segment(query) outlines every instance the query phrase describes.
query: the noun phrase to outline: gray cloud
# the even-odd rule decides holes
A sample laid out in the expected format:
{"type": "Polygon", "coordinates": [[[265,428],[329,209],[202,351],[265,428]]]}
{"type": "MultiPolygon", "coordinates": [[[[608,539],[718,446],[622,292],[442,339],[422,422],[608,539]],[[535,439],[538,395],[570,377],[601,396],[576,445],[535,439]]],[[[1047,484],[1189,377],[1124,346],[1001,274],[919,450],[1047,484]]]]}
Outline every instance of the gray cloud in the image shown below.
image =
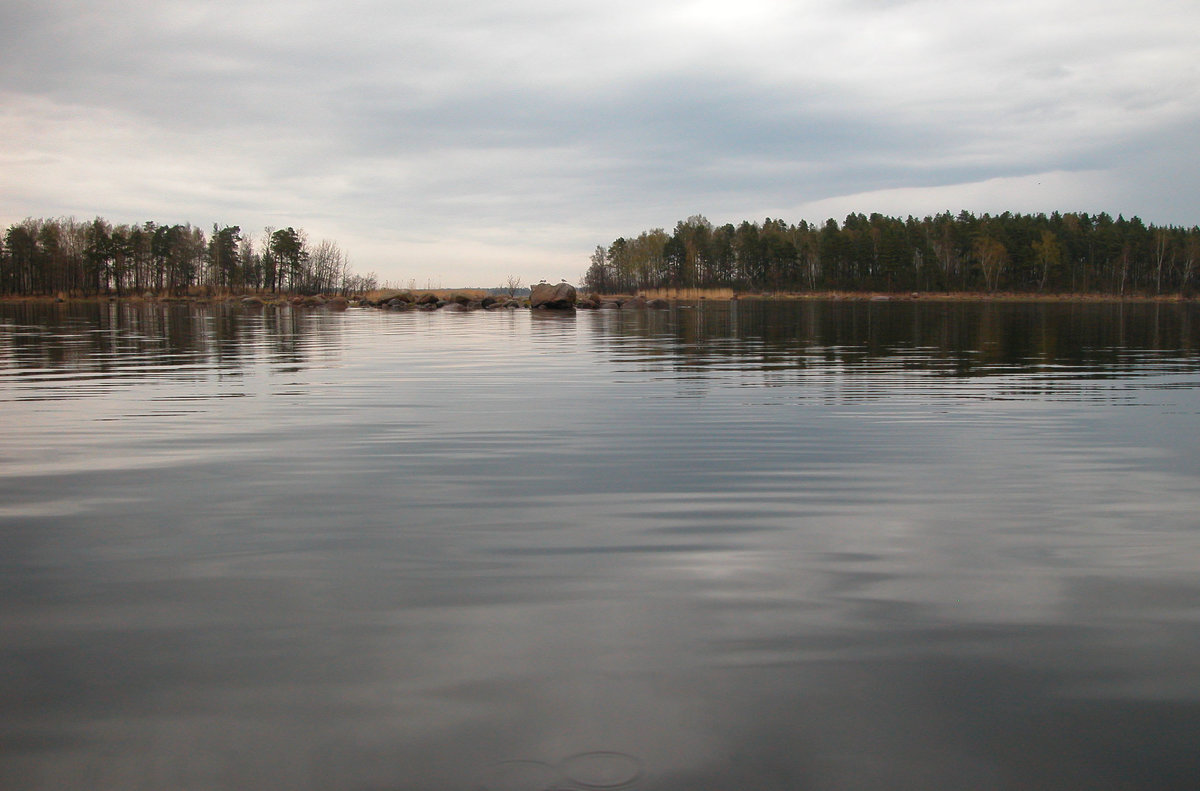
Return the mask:
{"type": "Polygon", "coordinates": [[[491,282],[510,268],[530,277],[578,275],[593,244],[700,212],[725,222],[860,200],[864,211],[881,194],[946,204],[997,211],[1088,208],[1100,173],[1123,210],[1159,222],[1194,222],[1200,208],[1179,174],[1194,174],[1197,146],[1186,133],[1200,118],[1200,46],[1191,34],[1200,19],[1193,3],[1164,0],[1138,5],[1022,2],[983,7],[932,0],[852,3],[549,3],[330,3],[314,2],[9,3],[0,13],[0,132],[5,137],[0,218],[99,213],[118,221],[149,219],[237,222],[248,228],[285,222],[340,241],[358,266],[397,279],[491,282]],[[1041,204],[1010,205],[1014,192],[985,186],[1043,177],[1059,185],[1041,204]]]}

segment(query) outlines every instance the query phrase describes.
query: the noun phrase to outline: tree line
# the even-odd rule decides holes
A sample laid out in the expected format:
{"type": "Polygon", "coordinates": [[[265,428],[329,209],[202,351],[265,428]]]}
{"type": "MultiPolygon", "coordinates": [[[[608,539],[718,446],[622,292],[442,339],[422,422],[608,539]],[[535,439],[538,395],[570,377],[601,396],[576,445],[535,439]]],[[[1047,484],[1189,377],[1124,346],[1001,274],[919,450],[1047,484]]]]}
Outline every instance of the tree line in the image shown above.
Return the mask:
{"type": "Polygon", "coordinates": [[[375,275],[358,276],[350,270],[348,259],[335,242],[323,240],[313,245],[302,229],[267,227],[257,239],[237,226],[212,226],[211,234],[191,225],[145,223],[115,225],[100,217],[86,222],[74,218],[28,219],[10,226],[0,241],[0,295],[119,295],[147,293],[181,294],[196,286],[229,291],[258,290],[304,294],[361,292],[377,287],[375,275]]]}
{"type": "Polygon", "coordinates": [[[584,288],[602,293],[630,292],[651,287],[730,288],[740,291],[1008,291],[1026,293],[1180,294],[1190,297],[1197,285],[1197,261],[1200,257],[1200,228],[1146,225],[1140,218],[1081,213],[975,215],[965,211],[904,219],[877,214],[849,214],[841,224],[831,218],[823,224],[790,224],[778,219],[715,226],[700,214],[678,222],[671,234],[660,227],[595,248],[583,280],[584,288]]]}

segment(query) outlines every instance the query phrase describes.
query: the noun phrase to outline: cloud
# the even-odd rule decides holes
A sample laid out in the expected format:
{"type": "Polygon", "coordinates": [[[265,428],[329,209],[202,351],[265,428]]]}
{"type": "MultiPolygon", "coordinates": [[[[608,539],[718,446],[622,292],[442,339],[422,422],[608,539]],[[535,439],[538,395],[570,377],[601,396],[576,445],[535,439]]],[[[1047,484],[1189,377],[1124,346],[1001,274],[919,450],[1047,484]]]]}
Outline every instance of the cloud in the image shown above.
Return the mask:
{"type": "Polygon", "coordinates": [[[1112,179],[1103,172],[1093,171],[1070,172],[1054,171],[1026,176],[994,178],[972,183],[960,183],[937,186],[887,189],[826,198],[798,205],[778,214],[793,215],[815,222],[829,217],[840,219],[853,212],[874,213],[903,217],[910,214],[919,217],[950,211],[954,214],[963,209],[977,213],[996,212],[996,206],[1023,213],[1050,213],[1063,207],[1092,212],[1109,211],[1119,199],[1118,190],[1112,179]]]}
{"type": "Polygon", "coordinates": [[[154,3],[10,3],[0,13],[0,84],[5,147],[0,221],[73,213],[125,221],[155,219],[305,226],[311,236],[337,238],[359,267],[393,278],[482,284],[498,278],[497,262],[531,261],[523,277],[576,277],[594,244],[699,212],[728,221],[843,204],[855,195],[913,213],[901,200],[993,211],[1084,208],[1052,201],[1111,199],[1154,222],[1194,222],[1200,208],[1180,174],[1194,174],[1199,147],[1186,132],[1200,120],[1200,45],[1193,39],[1200,13],[1191,2],[962,4],[931,0],[904,2],[620,2],[605,5],[537,0],[510,3],[230,2],[178,0],[154,3]]]}

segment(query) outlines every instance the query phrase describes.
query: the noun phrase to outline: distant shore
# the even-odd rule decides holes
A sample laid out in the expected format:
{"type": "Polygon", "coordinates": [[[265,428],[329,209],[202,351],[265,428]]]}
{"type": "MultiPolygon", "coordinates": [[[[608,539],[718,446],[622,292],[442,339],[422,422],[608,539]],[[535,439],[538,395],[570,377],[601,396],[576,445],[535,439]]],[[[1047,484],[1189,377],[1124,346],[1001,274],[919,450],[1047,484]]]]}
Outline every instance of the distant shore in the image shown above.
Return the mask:
{"type": "MultiPolygon", "coordinates": [[[[848,291],[772,292],[767,291],[737,292],[730,289],[664,289],[639,290],[634,294],[580,295],[594,296],[600,301],[615,299],[622,302],[635,296],[685,303],[704,301],[751,301],[974,302],[1079,303],[1190,303],[1200,301],[1200,294],[1188,296],[1177,294],[1035,293],[1003,291],[993,292],[868,292],[848,291]]],[[[26,303],[97,302],[210,304],[219,303],[270,306],[319,307],[377,306],[401,289],[379,289],[366,294],[347,295],[286,295],[252,291],[223,293],[158,294],[154,293],[81,295],[61,293],[56,295],[0,295],[0,302],[26,303]]],[[[424,289],[409,292],[418,295],[429,294],[442,303],[484,300],[491,292],[485,289],[424,289]]],[[[529,299],[516,298],[525,307],[529,299]]]]}
{"type": "Polygon", "coordinates": [[[1177,294],[1146,295],[1132,294],[1072,293],[1054,294],[1011,292],[853,292],[828,291],[816,292],[784,293],[767,295],[738,295],[737,299],[789,300],[862,301],[941,301],[964,302],[1040,302],[1044,303],[1089,302],[1164,302],[1168,303],[1200,301],[1200,296],[1187,297],[1177,294]]]}
{"type": "Polygon", "coordinates": [[[1200,301],[1200,295],[1185,296],[1178,294],[1147,295],[1143,294],[1065,293],[990,292],[902,292],[866,291],[756,292],[736,292],[730,289],[647,289],[636,292],[643,297],[664,299],[673,302],[720,301],[860,301],[993,302],[1081,303],[1096,302],[1153,302],[1172,303],[1200,301]]]}

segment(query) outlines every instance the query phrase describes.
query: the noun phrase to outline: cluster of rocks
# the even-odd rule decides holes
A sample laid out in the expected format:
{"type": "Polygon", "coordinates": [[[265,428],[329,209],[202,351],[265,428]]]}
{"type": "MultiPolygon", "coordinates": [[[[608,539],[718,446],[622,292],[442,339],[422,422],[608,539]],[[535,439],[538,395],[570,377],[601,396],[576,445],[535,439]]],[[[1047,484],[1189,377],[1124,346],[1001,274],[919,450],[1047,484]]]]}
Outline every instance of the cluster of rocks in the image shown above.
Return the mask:
{"type": "Polygon", "coordinates": [[[520,301],[508,297],[491,295],[477,298],[470,294],[452,293],[442,297],[430,292],[415,292],[405,289],[383,293],[374,299],[364,298],[358,304],[393,310],[445,310],[450,312],[483,309],[518,309],[524,307],[520,301]]]}
{"type": "Polygon", "coordinates": [[[563,282],[556,284],[541,283],[532,287],[528,301],[501,295],[482,295],[478,292],[447,292],[415,291],[408,289],[391,289],[360,297],[326,296],[309,296],[277,297],[253,295],[228,299],[249,306],[325,307],[338,310],[350,307],[373,307],[391,310],[440,310],[448,312],[463,312],[475,310],[507,310],[526,309],[556,311],[572,311],[578,309],[619,310],[668,308],[670,304],[665,300],[631,295],[579,296],[574,286],[563,282]]]}
{"type": "Polygon", "coordinates": [[[631,309],[666,308],[670,306],[666,300],[658,299],[648,300],[642,296],[622,295],[599,296],[594,295],[578,298],[575,288],[564,282],[556,285],[540,284],[532,288],[530,304],[533,309],[631,309]]]}
{"type": "Polygon", "coordinates": [[[565,282],[555,284],[541,283],[532,287],[529,299],[525,301],[503,296],[479,296],[455,292],[442,296],[429,292],[416,292],[405,289],[384,292],[373,298],[351,303],[393,310],[441,310],[449,312],[461,312],[475,310],[523,309],[568,311],[578,309],[625,309],[668,308],[670,303],[661,299],[648,300],[641,296],[619,295],[602,297],[593,295],[580,298],[575,287],[565,282]]]}
{"type": "MultiPolygon", "coordinates": [[[[373,307],[394,310],[439,310],[458,312],[475,310],[522,309],[571,311],[578,309],[618,310],[668,308],[671,304],[663,299],[652,299],[631,295],[587,295],[580,298],[574,286],[562,281],[558,284],[541,283],[532,287],[530,298],[523,300],[501,295],[485,295],[481,292],[447,292],[415,291],[407,289],[392,289],[376,292],[369,296],[245,294],[210,295],[206,293],[181,295],[146,293],[127,297],[108,296],[109,300],[125,299],[171,303],[239,303],[247,307],[323,307],[335,310],[342,310],[351,307],[373,307]]],[[[58,293],[54,301],[65,302],[69,297],[64,293],[58,293]]]]}

